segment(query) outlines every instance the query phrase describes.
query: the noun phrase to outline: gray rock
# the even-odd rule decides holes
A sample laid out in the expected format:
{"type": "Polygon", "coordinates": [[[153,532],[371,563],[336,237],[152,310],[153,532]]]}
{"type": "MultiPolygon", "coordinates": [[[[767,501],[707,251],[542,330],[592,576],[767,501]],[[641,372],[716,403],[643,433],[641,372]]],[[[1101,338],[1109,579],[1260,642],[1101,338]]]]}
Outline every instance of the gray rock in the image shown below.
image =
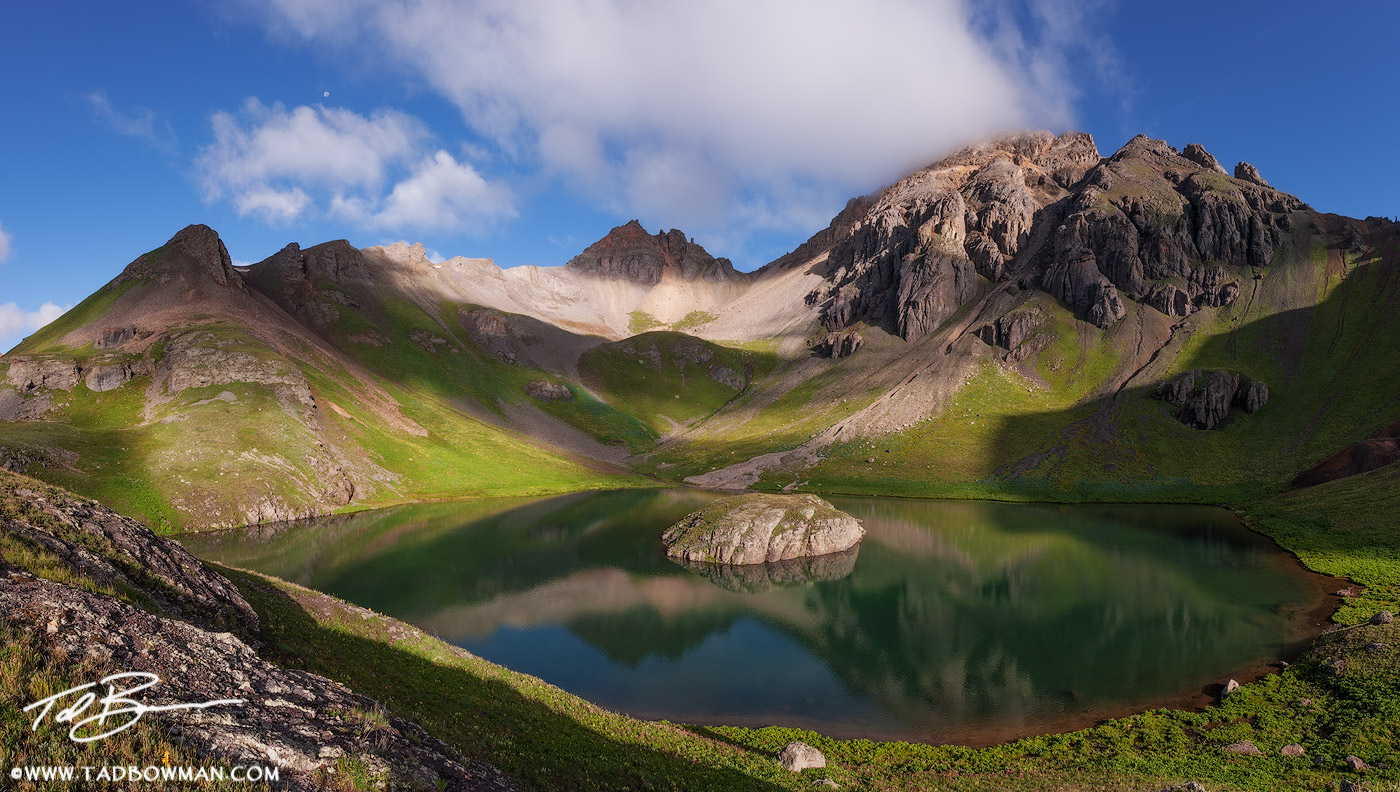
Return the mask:
{"type": "Polygon", "coordinates": [[[1189,781],[1180,785],[1162,790],[1162,792],[1207,792],[1206,787],[1197,781],[1189,781]]]}
{"type": "Polygon", "coordinates": [[[1256,167],[1249,163],[1241,161],[1236,166],[1234,173],[1234,178],[1246,181],[1265,187],[1271,187],[1262,177],[1256,167]]]}
{"type": "Polygon", "coordinates": [[[1339,786],[1339,792],[1365,792],[1366,787],[1360,784],[1355,783],[1349,779],[1342,779],[1339,786]]]}
{"type": "Polygon", "coordinates": [[[828,334],[818,341],[814,349],[827,357],[835,359],[851,356],[864,345],[864,338],[858,331],[852,330],[845,331],[833,332],[828,334]]]}
{"type": "Polygon", "coordinates": [[[1179,407],[1174,416],[1183,423],[1198,429],[1208,430],[1216,427],[1230,415],[1232,405],[1249,413],[1255,413],[1268,402],[1268,390],[1265,384],[1231,372],[1218,370],[1191,370],[1159,385],[1154,394],[1156,398],[1179,407]]]}
{"type": "Polygon", "coordinates": [[[709,369],[708,374],[709,378],[734,390],[742,390],[747,384],[746,380],[743,374],[730,368],[718,365],[714,365],[709,369]]]}
{"type": "Polygon", "coordinates": [[[1226,170],[1204,147],[1197,143],[1188,143],[1182,153],[1185,158],[1201,165],[1209,170],[1228,175],[1226,170]]]}
{"type": "Polygon", "coordinates": [[[1240,684],[1235,679],[1230,679],[1223,685],[1220,697],[1223,699],[1235,692],[1240,688],[1240,684]]]}
{"type": "Polygon", "coordinates": [[[39,389],[69,391],[81,381],[82,370],[76,361],[64,358],[50,357],[36,358],[22,357],[11,359],[7,375],[8,382],[20,391],[30,391],[39,389]]]}
{"type": "Polygon", "coordinates": [[[135,338],[137,329],[133,326],[126,326],[100,329],[98,337],[95,342],[95,348],[102,349],[117,347],[122,345],[135,338]]]}
{"type": "Polygon", "coordinates": [[[1371,767],[1365,761],[1354,755],[1349,755],[1344,758],[1344,763],[1352,772],[1362,772],[1367,770],[1371,767]]]}
{"type": "Polygon", "coordinates": [[[133,371],[130,365],[123,363],[95,364],[87,370],[84,380],[89,389],[96,392],[104,392],[116,389],[130,381],[133,377],[133,371]]]}
{"type": "Polygon", "coordinates": [[[801,741],[795,741],[786,745],[778,755],[778,760],[781,766],[790,771],[797,772],[811,768],[822,768],[826,766],[825,758],[817,749],[801,741]]]}
{"type": "Polygon", "coordinates": [[[1389,611],[1384,610],[1377,613],[1370,619],[1370,623],[1374,625],[1390,624],[1393,620],[1393,614],[1389,611]]]}
{"type": "Polygon", "coordinates": [[[994,321],[983,325],[976,331],[976,335],[989,345],[1001,347],[1009,351],[1015,351],[1045,325],[1048,316],[1039,308],[1034,306],[1027,310],[1019,310],[1000,316],[994,321]]]}
{"type": "Polygon", "coordinates": [[[571,401],[574,397],[569,388],[561,384],[544,381],[529,381],[523,387],[524,393],[537,400],[546,402],[559,401],[571,401]]]}
{"type": "Polygon", "coordinates": [[[1223,746],[1222,750],[1229,753],[1254,756],[1262,756],[1263,752],[1253,743],[1249,741],[1240,741],[1223,746]]]}
{"type": "Polygon", "coordinates": [[[1300,757],[1305,756],[1306,752],[1300,744],[1295,743],[1283,746],[1280,750],[1281,755],[1295,757],[1300,757]]]}
{"type": "Polygon", "coordinates": [[[669,528],[662,536],[669,557],[694,562],[725,564],[757,564],[843,552],[856,545],[865,532],[856,519],[836,509],[823,499],[811,494],[791,495],[747,494],[717,500],[700,510],[690,514],[669,528]]]}

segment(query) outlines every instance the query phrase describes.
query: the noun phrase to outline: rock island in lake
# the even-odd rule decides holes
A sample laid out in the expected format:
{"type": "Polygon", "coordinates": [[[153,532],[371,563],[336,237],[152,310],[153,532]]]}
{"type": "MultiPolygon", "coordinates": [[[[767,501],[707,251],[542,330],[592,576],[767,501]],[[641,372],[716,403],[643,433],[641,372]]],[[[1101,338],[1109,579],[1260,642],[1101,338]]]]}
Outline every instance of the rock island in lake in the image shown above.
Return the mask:
{"type": "Polygon", "coordinates": [[[866,532],[857,520],[815,495],[746,494],[716,500],[702,509],[690,514],[669,528],[662,536],[669,557],[695,562],[723,564],[757,564],[843,552],[856,545],[866,532]]]}

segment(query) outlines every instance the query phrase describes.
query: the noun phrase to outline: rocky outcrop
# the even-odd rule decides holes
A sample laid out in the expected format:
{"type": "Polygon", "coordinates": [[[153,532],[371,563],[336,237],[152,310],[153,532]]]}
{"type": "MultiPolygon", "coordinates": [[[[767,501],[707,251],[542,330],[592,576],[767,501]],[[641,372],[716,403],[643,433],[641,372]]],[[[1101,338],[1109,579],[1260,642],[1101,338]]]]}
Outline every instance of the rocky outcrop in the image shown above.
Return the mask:
{"type": "Polygon", "coordinates": [[[747,276],[736,271],[728,259],[712,257],[704,248],[676,229],[650,236],[636,219],[614,229],[566,263],[568,269],[593,276],[626,280],[644,284],[660,283],[664,274],[671,273],[688,281],[700,280],[725,282],[745,280],[747,276]]]}
{"type": "Polygon", "coordinates": [[[668,557],[694,562],[726,564],[757,564],[843,552],[856,545],[865,532],[856,519],[836,509],[829,503],[814,495],[747,494],[720,499],[680,520],[662,535],[668,557]]]}
{"type": "Polygon", "coordinates": [[[712,365],[707,374],[710,379],[737,391],[745,388],[748,384],[746,375],[728,367],[720,365],[712,365]]]}
{"type": "Polygon", "coordinates": [[[118,347],[134,339],[137,333],[136,328],[130,324],[126,326],[100,329],[94,345],[98,349],[104,349],[118,347]]]}
{"type": "Polygon", "coordinates": [[[1254,183],[1267,188],[1270,186],[1262,177],[1256,167],[1249,163],[1241,161],[1236,166],[1234,173],[1234,178],[1254,183]]]}
{"type": "Polygon", "coordinates": [[[131,381],[131,366],[124,363],[109,363],[109,364],[90,367],[82,381],[87,385],[88,389],[100,393],[104,391],[115,390],[131,381]]]}
{"type": "Polygon", "coordinates": [[[1222,174],[1227,174],[1225,168],[1199,143],[1190,143],[1182,150],[1182,155],[1187,159],[1209,170],[1222,174]]]}
{"type": "Polygon", "coordinates": [[[855,330],[847,330],[829,333],[818,340],[813,348],[817,353],[829,358],[837,359],[851,356],[863,346],[864,339],[860,332],[855,330]]]}
{"type": "Polygon", "coordinates": [[[1211,371],[1193,370],[1182,374],[1158,386],[1154,397],[1178,407],[1174,417],[1186,425],[1205,430],[1213,429],[1227,419],[1234,407],[1252,415],[1268,403],[1268,389],[1266,384],[1232,372],[1217,370],[1211,371]]]}
{"type": "Polygon", "coordinates": [[[1049,321],[1047,315],[1039,307],[1033,306],[1029,309],[1013,311],[979,327],[975,334],[988,345],[999,347],[1008,351],[1008,359],[1014,362],[1018,362],[1043,349],[1050,339],[1046,336],[1037,332],[1049,321]]]}
{"type": "Polygon", "coordinates": [[[138,258],[127,267],[114,283],[123,283],[145,280],[161,285],[177,283],[186,288],[217,291],[227,289],[242,292],[245,288],[242,277],[234,268],[226,247],[215,231],[206,225],[190,225],[175,234],[165,245],[138,258]]]}
{"type": "MultiPolygon", "coordinates": [[[[379,704],[321,676],[274,666],[257,655],[259,619],[235,586],[190,555],[178,543],[158,537],[141,524],[58,489],[11,473],[0,472],[0,526],[11,539],[51,557],[68,570],[64,578],[84,583],[82,588],[42,579],[13,565],[14,558],[0,558],[0,622],[44,655],[45,669],[84,683],[116,672],[155,673],[161,683],[142,694],[141,701],[152,706],[231,699],[242,702],[196,710],[175,710],[148,716],[156,728],[212,763],[275,765],[281,769],[280,789],[309,790],[326,788],[344,760],[351,759],[392,788],[511,790],[518,788],[492,766],[469,760],[412,723],[386,713],[379,704]]],[[[50,721],[39,729],[62,728],[50,721]]]]}
{"type": "Polygon", "coordinates": [[[720,588],[741,593],[755,593],[783,587],[803,585],[815,582],[840,580],[851,576],[859,553],[859,544],[847,550],[815,556],[758,564],[720,564],[688,561],[673,557],[674,562],[707,579],[720,588]]]}
{"type": "Polygon", "coordinates": [[[1007,264],[1027,245],[1038,210],[1062,197],[1100,157],[1090,137],[1076,132],[1057,137],[1045,131],[1008,137],[963,150],[885,190],[847,235],[833,246],[822,269],[832,283],[813,297],[821,303],[823,323],[831,332],[841,330],[860,320],[883,326],[910,341],[935,330],[963,304],[981,294],[989,284],[1009,278],[1007,264]]]}
{"type": "Polygon", "coordinates": [[[82,379],[82,370],[77,361],[67,358],[48,357],[38,358],[19,357],[10,359],[10,364],[7,374],[7,382],[23,393],[36,390],[53,390],[68,391],[75,387],[82,379]]]}
{"type": "Polygon", "coordinates": [[[1349,446],[1296,477],[1290,484],[1295,487],[1308,487],[1345,477],[1375,470],[1400,461],[1400,423],[1397,423],[1366,439],[1349,446]]]}
{"type": "Polygon", "coordinates": [[[524,392],[529,396],[539,401],[545,402],[562,401],[572,401],[574,397],[572,391],[567,387],[561,384],[541,380],[527,382],[523,387],[524,392]]]}
{"type": "Polygon", "coordinates": [[[1064,216],[1054,230],[1049,248],[1043,256],[1041,287],[1093,323],[1105,328],[1124,316],[1123,296],[1146,303],[1171,316],[1184,316],[1197,309],[1228,304],[1239,294],[1238,276],[1230,270],[1266,267],[1293,227],[1291,212],[1306,208],[1300,200],[1272,189],[1258,180],[1223,178],[1204,149],[1192,149],[1193,157],[1178,153],[1164,142],[1139,135],[1087,175],[1082,186],[1058,208],[1064,216]]]}

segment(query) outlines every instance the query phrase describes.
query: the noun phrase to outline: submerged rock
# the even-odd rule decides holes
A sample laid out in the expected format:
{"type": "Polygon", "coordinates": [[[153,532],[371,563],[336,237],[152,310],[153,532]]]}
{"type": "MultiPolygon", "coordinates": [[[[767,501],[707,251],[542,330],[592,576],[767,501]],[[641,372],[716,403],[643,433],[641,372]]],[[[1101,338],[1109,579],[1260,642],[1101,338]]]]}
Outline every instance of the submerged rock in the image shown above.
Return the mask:
{"type": "Polygon", "coordinates": [[[828,502],[814,495],[747,494],[717,500],[701,510],[691,513],[668,529],[662,536],[669,557],[694,562],[725,564],[756,564],[823,555],[848,550],[859,542],[865,532],[856,519],[838,510],[828,502]]]}

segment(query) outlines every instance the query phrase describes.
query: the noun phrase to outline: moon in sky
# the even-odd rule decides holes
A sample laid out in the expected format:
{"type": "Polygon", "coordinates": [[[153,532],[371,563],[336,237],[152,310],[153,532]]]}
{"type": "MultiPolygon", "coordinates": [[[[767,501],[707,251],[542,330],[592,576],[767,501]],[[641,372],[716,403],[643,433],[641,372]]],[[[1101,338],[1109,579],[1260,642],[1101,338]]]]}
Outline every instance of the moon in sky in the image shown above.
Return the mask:
{"type": "Polygon", "coordinates": [[[324,93],[323,91],[323,97],[329,97],[329,91],[325,91],[324,93]]]}

